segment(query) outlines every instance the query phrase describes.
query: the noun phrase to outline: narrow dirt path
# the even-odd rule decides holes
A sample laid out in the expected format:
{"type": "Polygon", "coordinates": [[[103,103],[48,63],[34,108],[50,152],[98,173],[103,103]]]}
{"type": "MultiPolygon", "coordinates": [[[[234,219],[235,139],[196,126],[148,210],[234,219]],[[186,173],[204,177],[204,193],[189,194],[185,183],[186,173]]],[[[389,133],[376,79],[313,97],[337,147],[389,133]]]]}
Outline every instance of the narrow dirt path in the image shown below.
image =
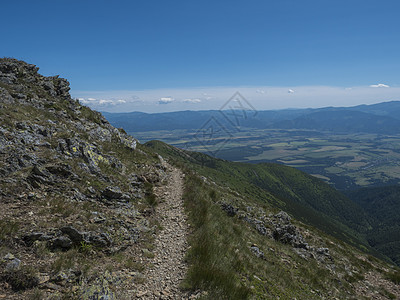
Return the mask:
{"type": "Polygon", "coordinates": [[[183,197],[183,181],[184,175],[181,170],[166,165],[170,171],[169,179],[167,184],[159,187],[155,187],[154,192],[161,201],[156,208],[156,213],[159,217],[162,229],[157,235],[154,242],[155,247],[154,252],[154,257],[151,261],[152,265],[145,273],[146,281],[142,290],[137,293],[137,298],[142,299],[187,299],[188,297],[179,290],[179,286],[186,273],[187,267],[183,260],[188,246],[187,241],[188,227],[185,216],[182,195],[183,197]]]}

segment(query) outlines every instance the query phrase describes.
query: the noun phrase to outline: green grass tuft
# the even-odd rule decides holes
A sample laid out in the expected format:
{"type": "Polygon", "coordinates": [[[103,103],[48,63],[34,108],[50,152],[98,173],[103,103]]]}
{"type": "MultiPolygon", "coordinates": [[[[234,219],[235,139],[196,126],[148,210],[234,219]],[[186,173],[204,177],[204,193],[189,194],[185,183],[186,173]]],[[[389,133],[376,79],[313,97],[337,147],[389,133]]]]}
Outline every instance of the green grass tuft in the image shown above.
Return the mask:
{"type": "Polygon", "coordinates": [[[186,187],[184,195],[186,207],[189,212],[189,218],[194,230],[190,240],[191,247],[187,256],[190,266],[187,278],[183,286],[190,289],[201,289],[209,291],[208,297],[211,299],[246,299],[249,294],[249,290],[240,282],[240,273],[237,268],[238,262],[231,251],[226,251],[230,244],[228,240],[232,231],[232,225],[231,220],[224,216],[220,210],[209,208],[212,204],[210,196],[216,195],[211,190],[209,194],[205,193],[202,181],[196,177],[190,175],[186,177],[186,187]]]}
{"type": "Polygon", "coordinates": [[[391,281],[396,284],[400,284],[400,272],[398,271],[395,271],[387,273],[385,277],[391,281]]]}

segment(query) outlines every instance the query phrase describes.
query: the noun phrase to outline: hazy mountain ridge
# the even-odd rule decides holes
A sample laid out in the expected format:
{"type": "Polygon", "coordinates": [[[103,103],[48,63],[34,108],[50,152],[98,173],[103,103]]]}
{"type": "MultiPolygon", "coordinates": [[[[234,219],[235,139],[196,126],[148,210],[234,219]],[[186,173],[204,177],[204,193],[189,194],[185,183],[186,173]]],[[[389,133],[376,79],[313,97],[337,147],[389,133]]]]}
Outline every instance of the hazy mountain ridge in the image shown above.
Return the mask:
{"type": "Polygon", "coordinates": [[[277,122],[269,126],[270,128],[289,129],[303,129],[335,132],[336,133],[347,133],[345,132],[362,133],[397,134],[400,127],[400,120],[387,116],[377,115],[370,113],[353,110],[345,109],[341,110],[329,109],[326,110],[322,110],[305,115],[294,119],[277,122]]]}
{"type": "MultiPolygon", "coordinates": [[[[362,105],[350,107],[332,107],[309,109],[295,109],[273,110],[260,111],[249,113],[245,116],[239,111],[235,112],[239,117],[241,127],[258,129],[273,128],[296,129],[309,129],[320,128],[323,130],[337,132],[350,132],[390,133],[397,133],[397,129],[400,124],[400,101],[391,101],[368,105],[362,105]]],[[[129,132],[154,131],[160,130],[195,129],[200,129],[208,119],[215,116],[224,125],[229,124],[225,117],[229,115],[231,111],[224,111],[210,110],[208,111],[183,111],[164,113],[143,113],[139,112],[121,113],[112,113],[104,112],[105,117],[113,124],[124,128],[129,132]]]]}

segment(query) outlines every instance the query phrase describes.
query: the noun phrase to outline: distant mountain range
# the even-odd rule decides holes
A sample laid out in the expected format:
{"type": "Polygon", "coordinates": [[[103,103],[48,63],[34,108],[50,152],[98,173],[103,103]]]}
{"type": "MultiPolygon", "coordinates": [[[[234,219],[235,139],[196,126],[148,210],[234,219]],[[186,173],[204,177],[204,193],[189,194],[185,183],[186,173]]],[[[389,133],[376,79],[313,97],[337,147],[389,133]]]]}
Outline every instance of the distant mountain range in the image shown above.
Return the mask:
{"type": "Polygon", "coordinates": [[[362,105],[350,107],[329,107],[313,109],[294,109],[258,111],[257,113],[245,114],[240,111],[218,111],[214,110],[200,111],[183,111],[163,113],[153,113],[153,114],[138,112],[122,113],[103,113],[106,118],[115,126],[124,128],[129,133],[164,130],[194,130],[200,128],[212,117],[217,118],[222,125],[228,127],[232,125],[229,121],[233,114],[238,125],[244,128],[267,129],[305,129],[309,130],[316,129],[326,131],[330,131],[338,133],[343,132],[357,132],[383,134],[392,134],[397,133],[400,126],[400,101],[392,101],[369,105],[362,105]]]}

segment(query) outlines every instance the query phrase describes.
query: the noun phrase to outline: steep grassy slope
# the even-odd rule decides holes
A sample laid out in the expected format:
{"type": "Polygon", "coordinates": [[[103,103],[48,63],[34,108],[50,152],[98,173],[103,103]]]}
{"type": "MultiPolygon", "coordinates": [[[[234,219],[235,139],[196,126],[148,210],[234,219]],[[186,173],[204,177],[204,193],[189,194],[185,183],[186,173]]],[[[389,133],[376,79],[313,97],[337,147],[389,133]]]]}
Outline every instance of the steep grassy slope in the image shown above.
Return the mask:
{"type": "MultiPolygon", "coordinates": [[[[286,211],[293,211],[293,215],[300,215],[307,210],[301,202],[301,195],[294,192],[297,188],[291,189],[290,181],[283,183],[273,165],[263,173],[258,170],[258,177],[270,175],[269,182],[278,185],[272,193],[250,182],[252,169],[240,170],[240,164],[235,164],[180,150],[160,142],[154,141],[146,144],[166,159],[181,167],[186,172],[186,191],[184,196],[193,232],[189,242],[191,246],[188,253],[189,271],[185,284],[186,288],[206,290],[205,299],[275,299],[279,297],[285,299],[319,299],[323,298],[358,299],[371,296],[374,292],[384,299],[395,299],[400,293],[393,282],[385,280],[388,275],[398,276],[395,270],[371,256],[367,256],[348,244],[325,233],[305,224],[324,225],[326,229],[335,230],[336,235],[349,240],[351,238],[355,244],[361,243],[346,226],[340,227],[337,222],[326,216],[322,217],[315,213],[320,223],[308,216],[304,217],[305,223],[286,219],[285,213],[278,213],[280,207],[284,207],[286,211]],[[280,191],[291,192],[293,199],[299,197],[298,201],[289,202],[273,194],[280,191]],[[282,238],[279,233],[282,228],[291,228],[293,240],[282,238]],[[371,276],[375,278],[379,284],[369,288],[363,283],[371,276]],[[300,211],[295,212],[291,206],[297,204],[300,211]],[[380,287],[383,282],[388,284],[387,289],[380,287]]],[[[313,188],[319,187],[317,182],[313,188]]]]}
{"type": "Polygon", "coordinates": [[[396,264],[400,265],[400,186],[386,186],[388,187],[368,188],[347,192],[350,198],[361,206],[368,213],[370,221],[372,225],[367,235],[369,244],[378,251],[391,258],[396,264]]]}
{"type": "Polygon", "coordinates": [[[200,174],[211,178],[219,184],[234,188],[241,193],[253,198],[260,202],[268,205],[273,208],[286,210],[298,219],[357,246],[366,249],[367,243],[360,232],[365,231],[369,226],[366,216],[362,209],[340,193],[328,185],[317,179],[293,168],[272,164],[248,164],[231,162],[213,158],[203,154],[183,151],[157,141],[153,141],[144,144],[166,156],[187,164],[186,161],[190,161],[190,166],[200,174]]]}

